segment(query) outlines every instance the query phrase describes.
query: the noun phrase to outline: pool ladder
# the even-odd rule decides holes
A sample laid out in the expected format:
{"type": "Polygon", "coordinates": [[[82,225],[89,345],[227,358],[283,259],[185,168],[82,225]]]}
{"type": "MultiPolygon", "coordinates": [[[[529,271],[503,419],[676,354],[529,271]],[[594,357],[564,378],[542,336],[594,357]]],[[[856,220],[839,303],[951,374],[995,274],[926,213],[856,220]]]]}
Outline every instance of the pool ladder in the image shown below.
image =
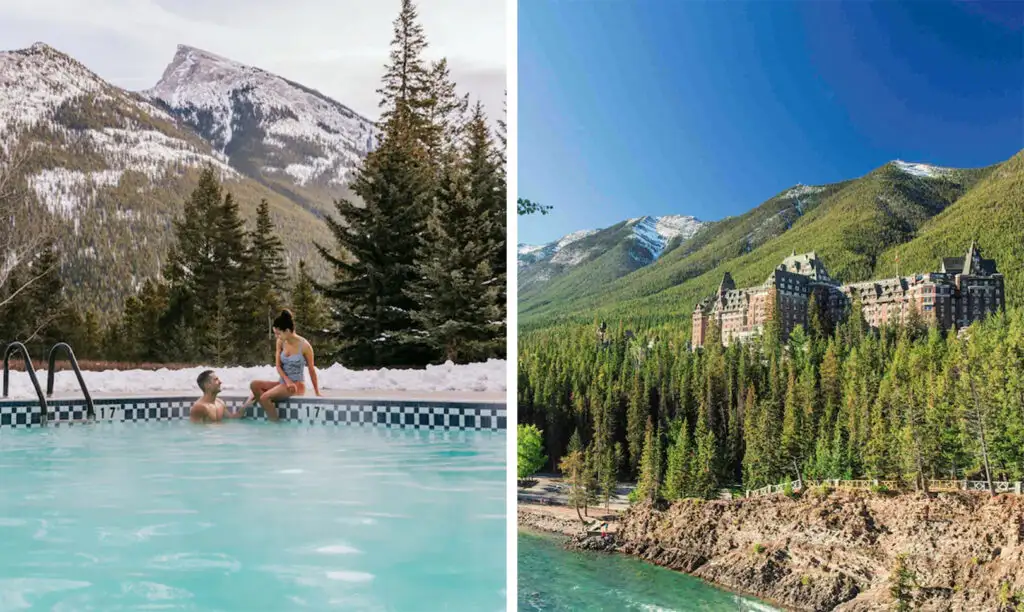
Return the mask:
{"type": "Polygon", "coordinates": [[[57,343],[50,350],[48,355],[47,388],[45,396],[40,385],[27,348],[22,342],[12,342],[5,347],[3,363],[3,397],[7,398],[9,394],[9,372],[10,358],[20,351],[23,358],[26,371],[28,374],[39,399],[41,410],[41,424],[46,425],[48,416],[48,409],[46,398],[52,396],[54,387],[55,375],[55,364],[58,351],[62,349],[66,352],[75,373],[86,402],[87,414],[90,419],[95,419],[94,404],[83,377],[76,358],[70,345],[64,342],[57,343]]]}

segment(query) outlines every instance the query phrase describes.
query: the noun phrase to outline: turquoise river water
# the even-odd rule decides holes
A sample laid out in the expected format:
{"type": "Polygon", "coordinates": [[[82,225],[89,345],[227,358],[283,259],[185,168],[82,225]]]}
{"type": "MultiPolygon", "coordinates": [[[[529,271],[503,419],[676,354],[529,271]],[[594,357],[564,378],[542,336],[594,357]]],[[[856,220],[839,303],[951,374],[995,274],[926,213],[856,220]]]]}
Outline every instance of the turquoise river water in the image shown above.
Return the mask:
{"type": "Polygon", "coordinates": [[[520,611],[566,612],[579,610],[616,612],[631,610],[650,612],[691,612],[748,611],[769,612],[775,610],[771,606],[715,588],[693,577],[649,564],[623,555],[565,551],[559,538],[520,531],[518,538],[518,607],[520,611]]]}
{"type": "Polygon", "coordinates": [[[492,611],[505,609],[505,432],[441,432],[238,422],[208,426],[174,422],[135,425],[113,424],[0,431],[0,610],[90,611],[141,610],[415,610],[492,611]]]}

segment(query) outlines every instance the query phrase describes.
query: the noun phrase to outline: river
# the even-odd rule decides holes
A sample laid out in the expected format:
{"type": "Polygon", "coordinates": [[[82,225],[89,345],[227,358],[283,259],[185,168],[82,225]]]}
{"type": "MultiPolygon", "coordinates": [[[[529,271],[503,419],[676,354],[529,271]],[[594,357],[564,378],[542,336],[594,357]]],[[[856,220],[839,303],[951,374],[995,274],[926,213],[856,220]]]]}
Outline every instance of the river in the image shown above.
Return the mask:
{"type": "Polygon", "coordinates": [[[692,576],[658,567],[624,555],[566,551],[558,537],[520,531],[518,535],[518,610],[523,611],[615,611],[636,610],[650,612],[725,612],[746,611],[769,612],[777,609],[763,603],[716,588],[692,576]]]}

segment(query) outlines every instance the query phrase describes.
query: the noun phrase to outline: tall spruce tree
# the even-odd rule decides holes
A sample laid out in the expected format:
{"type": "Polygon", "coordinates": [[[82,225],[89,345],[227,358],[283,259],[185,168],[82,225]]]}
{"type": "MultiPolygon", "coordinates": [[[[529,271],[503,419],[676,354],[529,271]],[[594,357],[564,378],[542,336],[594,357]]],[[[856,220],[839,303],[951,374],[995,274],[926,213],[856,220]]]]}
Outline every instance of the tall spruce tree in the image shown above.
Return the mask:
{"type": "Polygon", "coordinates": [[[319,288],[332,305],[333,337],[338,347],[336,357],[352,367],[413,366],[428,363],[432,356],[425,330],[417,326],[411,314],[417,305],[406,290],[417,277],[416,256],[422,252],[425,227],[434,195],[431,163],[423,140],[430,132],[426,116],[430,83],[421,55],[427,44],[411,0],[403,0],[401,14],[396,20],[390,63],[380,90],[383,138],[379,148],[369,154],[353,181],[352,191],[364,201],[362,208],[347,200],[335,202],[339,219],[326,219],[337,245],[334,252],[318,243],[317,249],[334,271],[334,281],[319,288]]]}
{"type": "Polygon", "coordinates": [[[490,172],[492,179],[496,169],[493,165],[483,168],[474,164],[474,155],[482,155],[487,162],[491,158],[489,137],[484,124],[482,136],[477,128],[485,121],[478,106],[468,129],[469,151],[465,164],[457,159],[443,164],[440,186],[418,259],[417,276],[406,293],[418,304],[412,317],[426,333],[427,340],[443,359],[459,362],[477,361],[502,354],[504,350],[503,309],[499,305],[504,278],[492,270],[493,254],[505,245],[494,243],[493,218],[484,189],[477,184],[486,180],[477,174],[490,172]]]}
{"type": "MultiPolygon", "coordinates": [[[[272,357],[273,337],[272,332],[272,319],[284,303],[288,282],[284,256],[284,246],[277,234],[270,216],[268,203],[264,198],[258,206],[255,231],[250,235],[251,252],[249,258],[252,277],[251,281],[255,302],[261,310],[261,320],[265,320],[264,330],[266,334],[264,344],[267,350],[257,354],[264,357],[268,356],[272,357]]],[[[310,324],[295,313],[299,324],[306,325],[310,324]]]]}
{"type": "Polygon", "coordinates": [[[174,221],[175,240],[169,251],[163,274],[169,285],[169,304],[161,322],[162,329],[176,329],[179,333],[170,334],[168,349],[174,354],[177,361],[195,361],[201,358],[197,348],[204,344],[210,327],[208,320],[200,317],[204,306],[215,303],[219,273],[215,254],[216,232],[210,231],[217,226],[222,200],[221,186],[213,168],[208,166],[200,175],[197,185],[185,203],[182,216],[174,221]]]}
{"type": "MultiPolygon", "coordinates": [[[[304,260],[300,260],[297,277],[292,290],[290,299],[291,309],[295,318],[303,327],[304,333],[311,341],[319,343],[326,340],[326,331],[330,324],[330,315],[322,298],[315,290],[315,284],[309,274],[304,260]]],[[[331,353],[330,347],[321,347],[318,351],[327,354],[331,353]]]]}
{"type": "Polygon", "coordinates": [[[236,363],[252,364],[259,353],[260,339],[264,338],[261,325],[262,313],[255,294],[248,236],[236,202],[232,194],[227,193],[216,210],[214,230],[214,265],[218,275],[211,288],[214,296],[215,312],[223,318],[217,320],[216,328],[208,330],[207,342],[221,343],[221,335],[228,334],[225,358],[236,363]]]}
{"type": "MultiPolygon", "coordinates": [[[[466,128],[466,151],[465,156],[468,169],[471,197],[479,202],[480,208],[477,227],[475,231],[478,240],[487,245],[486,256],[494,276],[492,283],[499,289],[495,301],[502,315],[498,320],[503,324],[494,331],[496,338],[505,339],[504,315],[506,308],[507,264],[506,248],[507,224],[506,186],[502,154],[494,146],[482,104],[478,101],[473,109],[472,115],[466,128]]],[[[503,342],[500,351],[504,353],[503,342]]]]}

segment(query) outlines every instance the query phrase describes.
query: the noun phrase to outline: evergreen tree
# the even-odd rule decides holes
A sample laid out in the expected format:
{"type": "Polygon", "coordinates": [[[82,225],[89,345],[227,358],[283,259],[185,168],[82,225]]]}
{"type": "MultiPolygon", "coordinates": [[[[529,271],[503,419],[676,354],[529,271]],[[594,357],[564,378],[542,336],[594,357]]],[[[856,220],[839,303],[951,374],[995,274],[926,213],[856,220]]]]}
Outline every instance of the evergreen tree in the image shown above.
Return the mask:
{"type": "Polygon", "coordinates": [[[429,124],[429,115],[433,106],[431,73],[421,57],[427,47],[427,41],[415,6],[411,0],[402,0],[400,13],[393,23],[394,32],[391,44],[390,58],[381,87],[376,91],[380,97],[381,118],[380,123],[384,128],[386,138],[396,131],[409,131],[415,138],[430,139],[432,130],[429,124]]]}
{"type": "Polygon", "coordinates": [[[692,468],[693,480],[692,494],[696,497],[705,498],[711,498],[715,493],[717,489],[716,443],[714,435],[708,426],[703,411],[699,415],[694,435],[694,442],[697,449],[692,468]]]}
{"type": "Polygon", "coordinates": [[[253,253],[248,244],[248,236],[236,202],[232,194],[227,192],[216,210],[214,228],[214,267],[219,273],[216,279],[211,279],[217,316],[214,329],[207,329],[205,340],[209,346],[220,346],[222,336],[227,337],[223,358],[235,363],[253,363],[261,352],[259,347],[266,344],[262,326],[263,314],[255,288],[251,257],[253,253]]]}
{"type": "Polygon", "coordinates": [[[645,424],[650,418],[648,399],[639,374],[634,374],[633,383],[629,398],[629,406],[627,414],[627,439],[631,474],[637,474],[639,469],[645,434],[645,424]]]}
{"type": "MultiPolygon", "coordinates": [[[[478,361],[504,353],[504,336],[503,313],[499,303],[504,278],[497,275],[490,266],[495,251],[503,251],[504,244],[495,244],[490,238],[493,233],[489,224],[494,220],[486,208],[486,202],[473,193],[473,166],[447,165],[443,170],[439,195],[427,226],[426,240],[421,249],[416,276],[406,293],[418,304],[412,316],[420,329],[426,330],[426,341],[445,359],[460,363],[478,361]]],[[[470,126],[470,135],[484,120],[478,106],[470,126]]],[[[488,137],[484,131],[482,146],[487,157],[488,137]]]]}
{"type": "Polygon", "coordinates": [[[318,244],[317,249],[334,271],[334,281],[319,288],[332,306],[333,339],[338,346],[337,357],[351,367],[421,365],[432,360],[426,331],[416,325],[412,315],[417,305],[406,291],[418,276],[417,256],[423,252],[423,234],[434,194],[431,161],[423,141],[431,133],[426,118],[430,81],[420,55],[427,46],[411,0],[403,0],[401,14],[396,20],[390,61],[381,90],[383,139],[378,149],[370,153],[352,183],[352,191],[362,199],[363,207],[344,199],[335,203],[339,219],[326,219],[337,246],[336,253],[318,244]]]}
{"type": "MultiPolygon", "coordinates": [[[[303,324],[304,333],[311,341],[319,343],[325,340],[326,335],[325,331],[330,323],[330,314],[321,296],[316,291],[314,282],[307,271],[305,260],[299,260],[298,272],[290,298],[291,309],[296,320],[303,324]]],[[[326,354],[331,353],[329,346],[327,351],[320,350],[326,354]]]]}
{"type": "Polygon", "coordinates": [[[669,500],[685,498],[693,485],[692,465],[692,445],[686,419],[673,423],[672,434],[668,455],[665,476],[664,497],[669,500]]]}
{"type": "Polygon", "coordinates": [[[215,303],[217,286],[220,274],[215,254],[216,232],[211,230],[217,228],[222,200],[221,187],[213,168],[208,166],[201,174],[196,187],[185,204],[183,215],[174,222],[175,240],[169,252],[165,266],[164,276],[169,286],[169,306],[161,321],[161,328],[182,330],[187,334],[184,338],[175,334],[171,334],[168,348],[182,361],[196,361],[199,357],[197,344],[204,344],[209,331],[209,322],[200,316],[204,306],[215,303]]]}
{"type": "Polygon", "coordinates": [[[482,103],[477,101],[466,128],[465,157],[469,182],[469,192],[472,198],[478,202],[479,210],[475,230],[466,236],[476,236],[477,240],[486,245],[483,255],[487,260],[493,276],[491,282],[497,289],[497,294],[493,299],[500,316],[495,320],[501,324],[494,329],[495,338],[501,339],[500,352],[504,353],[507,270],[506,244],[507,238],[506,187],[503,156],[495,146],[488,127],[482,103]]]}
{"type": "MultiPolygon", "coordinates": [[[[284,255],[284,246],[277,234],[270,216],[268,203],[264,198],[258,206],[255,231],[250,235],[251,252],[249,258],[251,267],[253,292],[262,312],[261,320],[265,318],[266,346],[268,350],[256,354],[261,357],[272,356],[272,320],[284,303],[288,283],[284,255]]],[[[310,322],[295,312],[298,321],[305,326],[309,326],[310,322]]],[[[306,271],[300,270],[300,279],[306,271]]]]}
{"type": "Polygon", "coordinates": [[[637,487],[638,498],[653,501],[657,501],[661,480],[661,466],[660,435],[654,428],[652,419],[648,418],[644,434],[640,477],[637,487]]]}

